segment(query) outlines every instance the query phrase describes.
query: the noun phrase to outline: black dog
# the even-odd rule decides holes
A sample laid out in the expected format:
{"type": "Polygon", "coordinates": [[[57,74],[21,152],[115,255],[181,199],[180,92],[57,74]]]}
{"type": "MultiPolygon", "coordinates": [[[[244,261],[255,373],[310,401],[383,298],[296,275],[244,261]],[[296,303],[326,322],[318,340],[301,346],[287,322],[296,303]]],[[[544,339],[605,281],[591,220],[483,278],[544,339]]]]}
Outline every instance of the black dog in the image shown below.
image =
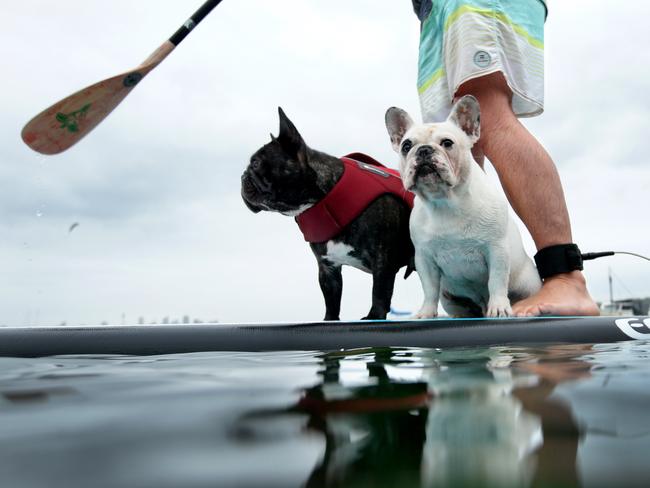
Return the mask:
{"type": "MultiPolygon", "coordinates": [[[[409,233],[410,208],[407,198],[401,198],[394,193],[383,192],[361,209],[360,213],[332,236],[323,234],[317,221],[315,228],[320,237],[310,239],[305,229],[301,227],[318,262],[320,287],[324,296],[326,308],[325,320],[339,320],[342,289],[341,265],[351,265],[373,275],[372,306],[365,319],[384,319],[389,311],[396,273],[402,267],[407,265],[406,278],[413,269],[414,250],[409,233]]],[[[317,207],[350,169],[348,175],[358,171],[343,160],[309,148],[293,124],[279,107],[280,125],[279,136],[258,150],[252,157],[241,178],[243,199],[249,209],[256,213],[262,210],[273,211],[296,218],[299,224],[307,213],[314,213],[317,207]]],[[[354,161],[368,173],[375,173],[374,179],[387,179],[396,177],[383,168],[354,161]]],[[[361,185],[357,184],[353,191],[345,190],[346,205],[355,199],[361,185]]]]}

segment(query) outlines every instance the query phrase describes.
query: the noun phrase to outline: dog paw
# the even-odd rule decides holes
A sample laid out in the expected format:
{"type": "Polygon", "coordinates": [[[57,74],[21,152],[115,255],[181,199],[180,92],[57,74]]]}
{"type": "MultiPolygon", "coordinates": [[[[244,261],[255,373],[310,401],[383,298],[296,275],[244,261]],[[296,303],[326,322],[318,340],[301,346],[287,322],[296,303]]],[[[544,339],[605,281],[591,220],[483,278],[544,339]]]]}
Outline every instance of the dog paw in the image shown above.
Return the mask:
{"type": "Polygon", "coordinates": [[[433,307],[428,305],[423,305],[417,313],[410,318],[415,319],[422,319],[435,318],[438,316],[437,311],[437,307],[433,307]]]}
{"type": "Polygon", "coordinates": [[[382,314],[372,314],[372,313],[360,319],[363,320],[386,320],[386,313],[382,314]]]}
{"type": "Polygon", "coordinates": [[[492,298],[489,300],[488,307],[486,315],[488,317],[507,317],[512,316],[512,309],[509,301],[507,297],[498,297],[496,298],[492,298]]]}

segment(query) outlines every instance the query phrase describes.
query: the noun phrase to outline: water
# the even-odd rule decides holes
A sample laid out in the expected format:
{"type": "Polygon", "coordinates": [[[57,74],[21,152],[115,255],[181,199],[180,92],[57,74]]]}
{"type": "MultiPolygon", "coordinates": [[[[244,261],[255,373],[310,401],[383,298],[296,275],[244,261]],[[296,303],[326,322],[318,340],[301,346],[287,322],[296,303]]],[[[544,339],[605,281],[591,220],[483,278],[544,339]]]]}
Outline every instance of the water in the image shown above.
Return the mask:
{"type": "Polygon", "coordinates": [[[2,486],[15,488],[60,487],[330,487],[575,487],[648,486],[650,441],[650,343],[633,342],[603,345],[561,345],[545,347],[499,347],[446,350],[374,349],[336,352],[232,353],[202,353],[148,357],[102,356],[65,356],[35,359],[0,358],[0,478],[2,486]]]}

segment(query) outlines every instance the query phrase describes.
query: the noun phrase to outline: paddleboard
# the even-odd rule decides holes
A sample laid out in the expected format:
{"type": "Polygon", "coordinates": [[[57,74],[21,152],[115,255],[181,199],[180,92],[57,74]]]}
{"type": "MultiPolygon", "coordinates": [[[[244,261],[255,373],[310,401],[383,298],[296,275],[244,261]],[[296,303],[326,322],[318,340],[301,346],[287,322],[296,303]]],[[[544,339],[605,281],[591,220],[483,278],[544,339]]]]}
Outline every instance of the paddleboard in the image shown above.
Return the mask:
{"type": "Polygon", "coordinates": [[[622,317],[548,317],[493,319],[455,319],[445,318],[418,320],[288,323],[151,325],[27,327],[0,327],[0,357],[36,357],[58,355],[100,354],[153,355],[210,351],[260,351],[331,350],[388,347],[440,348],[515,344],[526,345],[557,343],[608,343],[621,341],[650,339],[650,317],[640,316],[622,317]]]}

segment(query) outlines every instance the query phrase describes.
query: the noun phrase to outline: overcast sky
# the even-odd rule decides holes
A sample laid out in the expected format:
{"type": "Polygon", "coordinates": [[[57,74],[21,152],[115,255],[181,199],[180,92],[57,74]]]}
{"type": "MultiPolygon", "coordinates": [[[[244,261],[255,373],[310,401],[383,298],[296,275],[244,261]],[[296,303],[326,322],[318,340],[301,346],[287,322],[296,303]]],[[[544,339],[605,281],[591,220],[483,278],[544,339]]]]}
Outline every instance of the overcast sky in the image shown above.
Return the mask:
{"type": "MultiPolygon", "coordinates": [[[[337,155],[362,150],[393,166],[397,164],[382,122],[386,108],[396,104],[420,118],[415,86],[419,27],[408,0],[225,0],[97,129],[73,148],[57,156],[41,156],[24,146],[19,136],[23,124],[47,106],[85,86],[138,65],[198,7],[201,1],[159,0],[64,0],[3,2],[0,52],[3,58],[0,127],[0,273],[0,325],[120,323],[189,317],[227,322],[319,320],[324,313],[315,260],[292,219],[271,213],[250,214],[239,197],[240,176],[251,154],[277,131],[277,106],[282,106],[312,147],[337,155]]],[[[546,113],[525,123],[551,153],[560,171],[572,219],[574,238],[583,251],[624,250],[650,255],[648,213],[650,110],[649,1],[627,1],[624,8],[607,0],[553,1],[546,26],[546,113]]],[[[608,299],[608,266],[615,274],[615,297],[650,295],[650,263],[623,256],[587,263],[585,272],[595,300],[608,299]]],[[[344,273],[343,319],[359,319],[370,308],[370,276],[348,267],[344,273]]],[[[399,276],[393,302],[396,309],[417,310],[422,298],[417,275],[404,282],[399,276]]],[[[532,256],[535,247],[526,233],[525,244],[532,256]]]]}

